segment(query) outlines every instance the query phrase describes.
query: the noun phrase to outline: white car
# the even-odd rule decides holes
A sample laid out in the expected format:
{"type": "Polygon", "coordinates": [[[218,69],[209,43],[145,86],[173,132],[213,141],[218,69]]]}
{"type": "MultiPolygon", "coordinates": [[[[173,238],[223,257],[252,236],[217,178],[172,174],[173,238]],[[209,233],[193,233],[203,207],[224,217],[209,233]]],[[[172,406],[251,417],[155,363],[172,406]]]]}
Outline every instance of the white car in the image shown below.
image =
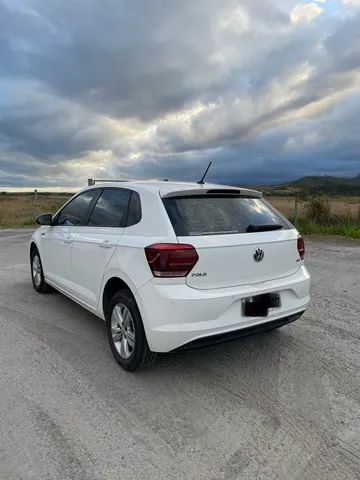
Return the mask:
{"type": "Polygon", "coordinates": [[[109,342],[116,360],[125,370],[134,371],[152,364],[157,353],[217,343],[281,326],[297,319],[303,314],[310,300],[310,276],[304,264],[304,242],[297,230],[256,191],[214,184],[163,182],[135,182],[94,184],[73,197],[53,216],[49,214],[40,215],[37,220],[41,226],[32,236],[30,247],[32,279],[35,290],[44,294],[53,287],[106,321],[109,342]]]}

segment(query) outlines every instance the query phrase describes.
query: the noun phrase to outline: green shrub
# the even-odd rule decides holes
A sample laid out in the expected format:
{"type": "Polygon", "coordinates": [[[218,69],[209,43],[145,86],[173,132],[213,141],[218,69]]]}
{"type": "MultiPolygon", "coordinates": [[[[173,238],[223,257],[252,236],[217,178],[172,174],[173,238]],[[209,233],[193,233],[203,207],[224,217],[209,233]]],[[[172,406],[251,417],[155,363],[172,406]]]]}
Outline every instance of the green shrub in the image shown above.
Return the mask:
{"type": "Polygon", "coordinates": [[[323,225],[328,225],[334,223],[336,219],[331,213],[330,203],[327,197],[313,197],[309,202],[306,207],[306,217],[318,224],[323,225]]]}
{"type": "Polygon", "coordinates": [[[302,217],[297,220],[298,221],[294,224],[301,234],[325,234],[347,236],[354,238],[360,238],[360,224],[353,219],[344,217],[343,221],[337,221],[337,223],[327,224],[329,225],[323,225],[315,222],[308,218],[302,217]]]}

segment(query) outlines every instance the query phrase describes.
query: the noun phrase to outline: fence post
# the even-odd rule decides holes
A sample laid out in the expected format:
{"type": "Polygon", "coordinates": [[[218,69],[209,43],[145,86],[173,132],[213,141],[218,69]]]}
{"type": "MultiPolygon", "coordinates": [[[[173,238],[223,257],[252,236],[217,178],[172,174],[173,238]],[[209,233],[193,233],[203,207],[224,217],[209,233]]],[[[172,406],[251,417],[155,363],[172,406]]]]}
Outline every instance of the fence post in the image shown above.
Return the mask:
{"type": "Polygon", "coordinates": [[[36,218],[38,216],[39,212],[38,197],[38,192],[36,188],[34,191],[34,217],[36,218]]]}
{"type": "Polygon", "coordinates": [[[298,203],[298,195],[296,192],[295,197],[295,206],[294,219],[294,223],[295,225],[298,219],[299,208],[298,203]]]}

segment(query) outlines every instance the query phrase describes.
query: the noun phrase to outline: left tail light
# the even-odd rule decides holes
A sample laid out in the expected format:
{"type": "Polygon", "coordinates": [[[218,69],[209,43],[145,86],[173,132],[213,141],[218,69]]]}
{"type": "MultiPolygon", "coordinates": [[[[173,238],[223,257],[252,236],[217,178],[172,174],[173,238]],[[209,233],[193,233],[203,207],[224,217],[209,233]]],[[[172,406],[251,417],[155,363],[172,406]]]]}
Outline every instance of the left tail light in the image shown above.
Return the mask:
{"type": "Polygon", "coordinates": [[[153,244],[145,248],[145,253],[150,269],[155,277],[185,277],[190,272],[197,262],[199,257],[195,249],[192,245],[185,244],[161,243],[153,244]]]}

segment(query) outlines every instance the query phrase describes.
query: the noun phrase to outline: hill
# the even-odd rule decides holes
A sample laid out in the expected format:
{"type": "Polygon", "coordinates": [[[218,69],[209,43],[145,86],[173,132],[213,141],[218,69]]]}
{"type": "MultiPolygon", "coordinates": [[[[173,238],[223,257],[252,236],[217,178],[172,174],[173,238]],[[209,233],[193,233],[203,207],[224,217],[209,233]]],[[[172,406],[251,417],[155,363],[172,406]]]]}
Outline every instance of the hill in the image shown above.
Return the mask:
{"type": "Polygon", "coordinates": [[[320,193],[336,195],[360,195],[360,175],[351,178],[330,176],[306,176],[292,182],[282,185],[282,187],[300,190],[306,193],[320,193]]]}

